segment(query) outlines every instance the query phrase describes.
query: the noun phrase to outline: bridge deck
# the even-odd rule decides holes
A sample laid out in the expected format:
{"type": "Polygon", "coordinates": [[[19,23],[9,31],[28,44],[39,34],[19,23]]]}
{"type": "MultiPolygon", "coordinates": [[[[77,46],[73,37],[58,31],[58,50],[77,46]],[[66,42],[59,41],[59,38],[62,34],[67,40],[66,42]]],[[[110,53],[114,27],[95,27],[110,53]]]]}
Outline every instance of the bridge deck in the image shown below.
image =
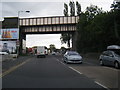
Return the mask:
{"type": "Polygon", "coordinates": [[[66,16],[68,17],[64,16],[58,16],[56,17],[44,17],[30,18],[24,18],[20,19],[20,26],[27,26],[40,25],[55,25],[68,24],[76,24],[78,21],[79,17],[77,16],[66,16]]]}

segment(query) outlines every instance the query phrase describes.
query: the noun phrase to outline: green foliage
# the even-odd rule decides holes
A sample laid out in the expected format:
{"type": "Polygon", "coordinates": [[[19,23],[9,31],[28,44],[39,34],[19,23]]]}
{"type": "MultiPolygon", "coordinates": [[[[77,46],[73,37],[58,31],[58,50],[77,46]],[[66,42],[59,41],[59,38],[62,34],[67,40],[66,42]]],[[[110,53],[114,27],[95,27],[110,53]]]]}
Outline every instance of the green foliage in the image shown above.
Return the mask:
{"type": "MultiPolygon", "coordinates": [[[[120,45],[120,41],[117,37],[116,39],[114,28],[114,18],[113,18],[115,14],[113,11],[107,12],[103,12],[101,8],[100,10],[97,6],[93,7],[89,6],[91,7],[87,7],[86,12],[81,14],[79,22],[77,26],[78,37],[77,38],[77,48],[78,52],[84,52],[82,53],[91,52],[100,52],[104,50],[105,50],[108,45],[114,45],[112,44],[116,45],[114,44],[120,45]]],[[[116,18],[119,19],[119,20],[116,20],[118,26],[120,25],[120,20],[119,17],[116,18]]],[[[120,29],[119,27],[116,28],[119,30],[118,34],[120,35],[120,29]]]]}
{"type": "Polygon", "coordinates": [[[72,37],[73,36],[69,33],[62,33],[60,39],[62,44],[65,43],[67,43],[68,47],[70,47],[70,40],[72,37]]]}
{"type": "Polygon", "coordinates": [[[75,5],[74,1],[70,1],[69,5],[70,7],[70,13],[71,15],[69,16],[75,16],[75,5]]]}
{"type": "Polygon", "coordinates": [[[81,12],[81,6],[79,2],[77,1],[76,0],[76,5],[77,11],[77,15],[80,16],[81,12]]]}
{"type": "Polygon", "coordinates": [[[103,12],[102,9],[103,8],[98,8],[98,6],[92,5],[91,6],[86,8],[86,12],[85,13],[87,16],[88,21],[89,19],[93,19],[96,15],[101,14],[103,12]]]}
{"type": "Polygon", "coordinates": [[[111,8],[113,8],[113,10],[118,9],[120,10],[120,2],[114,1],[112,5],[111,3],[111,8]]]}
{"type": "MultiPolygon", "coordinates": [[[[72,37],[73,36],[69,33],[62,33],[60,39],[62,43],[63,45],[63,43],[67,43],[68,47],[70,47],[70,41],[72,37]]],[[[70,1],[69,3],[70,9],[70,16],[75,16],[75,5],[74,1],[70,1]]],[[[64,16],[68,16],[68,6],[65,2],[64,5],[64,16]]]]}
{"type": "Polygon", "coordinates": [[[54,44],[50,44],[49,47],[50,52],[57,50],[56,49],[55,45],[54,44]]]}
{"type": "Polygon", "coordinates": [[[64,4],[64,15],[67,16],[68,16],[68,6],[65,2],[64,4]]]}

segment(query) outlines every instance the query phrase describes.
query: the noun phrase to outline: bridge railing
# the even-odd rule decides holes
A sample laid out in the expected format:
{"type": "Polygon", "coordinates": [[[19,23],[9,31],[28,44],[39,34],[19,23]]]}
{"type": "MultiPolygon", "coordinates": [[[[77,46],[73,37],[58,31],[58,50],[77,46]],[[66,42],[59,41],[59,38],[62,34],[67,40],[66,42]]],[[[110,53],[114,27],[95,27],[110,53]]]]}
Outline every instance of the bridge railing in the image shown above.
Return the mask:
{"type": "Polygon", "coordinates": [[[64,24],[76,24],[78,21],[79,17],[77,16],[66,16],[68,17],[64,16],[59,16],[55,17],[44,17],[30,18],[24,18],[20,19],[20,23],[19,21],[21,27],[22,26],[27,26],[40,25],[54,25],[59,24],[57,25],[64,24]]]}

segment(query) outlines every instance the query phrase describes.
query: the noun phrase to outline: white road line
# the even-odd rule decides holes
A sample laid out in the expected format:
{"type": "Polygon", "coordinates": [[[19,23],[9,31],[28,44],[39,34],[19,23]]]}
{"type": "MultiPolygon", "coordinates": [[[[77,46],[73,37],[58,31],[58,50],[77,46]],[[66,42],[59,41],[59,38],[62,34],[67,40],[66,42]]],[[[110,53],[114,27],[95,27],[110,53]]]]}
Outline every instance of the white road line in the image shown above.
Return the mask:
{"type": "MultiPolygon", "coordinates": [[[[67,67],[69,68],[80,74],[82,74],[82,73],[73,68],[69,66],[67,67]]],[[[55,59],[58,61],[62,64],[68,66],[62,62],[58,59],[55,59]]]]}
{"type": "Polygon", "coordinates": [[[94,82],[99,85],[108,90],[111,90],[109,88],[96,81],[94,82]]]}
{"type": "Polygon", "coordinates": [[[80,74],[82,74],[82,73],[71,67],[68,67],[71,69],[80,74]]]}
{"type": "Polygon", "coordinates": [[[56,59],[57,61],[64,65],[66,65],[58,59],[56,59]]]}

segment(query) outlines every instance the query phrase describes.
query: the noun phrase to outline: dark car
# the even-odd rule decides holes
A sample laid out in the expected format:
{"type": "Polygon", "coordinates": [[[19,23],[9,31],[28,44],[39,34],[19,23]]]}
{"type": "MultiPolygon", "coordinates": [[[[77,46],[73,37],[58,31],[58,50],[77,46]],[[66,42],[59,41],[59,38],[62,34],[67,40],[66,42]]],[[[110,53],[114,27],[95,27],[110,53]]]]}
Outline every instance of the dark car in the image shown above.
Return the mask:
{"type": "Polygon", "coordinates": [[[100,65],[107,65],[114,66],[116,68],[120,68],[120,52],[118,51],[113,51],[107,50],[109,51],[105,51],[100,55],[99,59],[100,61],[100,65]]]}

